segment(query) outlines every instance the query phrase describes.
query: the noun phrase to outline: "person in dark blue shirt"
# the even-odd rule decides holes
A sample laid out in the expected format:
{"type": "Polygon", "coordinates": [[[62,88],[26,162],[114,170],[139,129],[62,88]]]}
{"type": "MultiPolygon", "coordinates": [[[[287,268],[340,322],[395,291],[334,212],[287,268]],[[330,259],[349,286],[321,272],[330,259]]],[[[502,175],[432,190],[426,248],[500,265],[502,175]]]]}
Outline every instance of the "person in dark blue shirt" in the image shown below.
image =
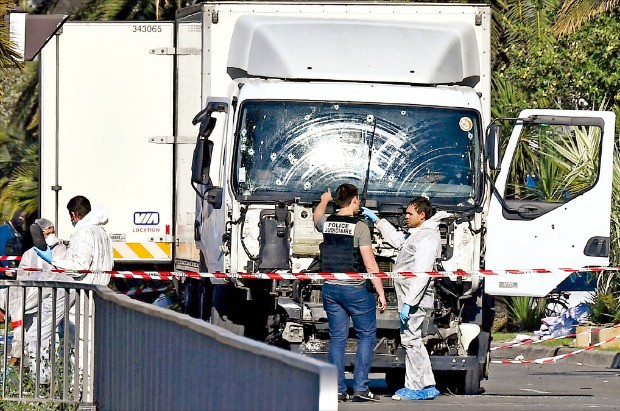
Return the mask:
{"type": "MultiPolygon", "coordinates": [[[[23,233],[24,215],[22,211],[18,210],[13,215],[11,219],[0,226],[0,254],[4,256],[18,256],[22,254],[23,233]]],[[[17,267],[17,261],[2,261],[2,267],[17,267]]],[[[3,278],[5,273],[1,273],[3,278]]]]}

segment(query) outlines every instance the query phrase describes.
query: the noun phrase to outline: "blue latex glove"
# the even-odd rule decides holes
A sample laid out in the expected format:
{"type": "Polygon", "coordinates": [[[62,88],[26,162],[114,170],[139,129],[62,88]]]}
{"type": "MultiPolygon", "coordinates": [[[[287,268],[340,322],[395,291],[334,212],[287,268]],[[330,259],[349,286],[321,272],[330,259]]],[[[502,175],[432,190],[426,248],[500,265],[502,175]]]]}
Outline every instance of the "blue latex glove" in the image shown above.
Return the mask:
{"type": "Polygon", "coordinates": [[[373,222],[373,223],[377,221],[378,220],[378,216],[372,211],[369,209],[365,207],[361,207],[362,211],[362,213],[366,219],[367,219],[373,222]]]}
{"type": "Polygon", "coordinates": [[[38,256],[50,264],[51,264],[52,260],[52,252],[51,248],[48,247],[45,251],[43,251],[36,247],[33,247],[38,256]]]}
{"type": "Polygon", "coordinates": [[[401,311],[399,313],[400,318],[403,323],[405,324],[408,322],[409,318],[410,311],[410,307],[407,303],[403,304],[401,311]]]}

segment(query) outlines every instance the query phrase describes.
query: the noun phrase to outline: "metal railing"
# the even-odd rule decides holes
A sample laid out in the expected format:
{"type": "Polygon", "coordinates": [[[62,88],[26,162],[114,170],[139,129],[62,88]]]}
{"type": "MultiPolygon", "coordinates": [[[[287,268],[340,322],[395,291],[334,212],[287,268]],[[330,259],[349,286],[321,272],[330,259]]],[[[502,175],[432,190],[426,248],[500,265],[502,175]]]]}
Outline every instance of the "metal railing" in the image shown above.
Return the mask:
{"type": "MultiPolygon", "coordinates": [[[[23,326],[9,333],[9,326],[13,320],[5,319],[1,332],[3,357],[0,366],[2,400],[76,404],[85,409],[122,410],[318,410],[337,409],[336,368],[329,364],[236,335],[228,331],[180,313],[136,301],[126,296],[117,294],[106,287],[60,282],[18,281],[0,280],[1,293],[20,297],[16,317],[23,313],[23,326]],[[25,343],[12,352],[11,336],[25,343]],[[21,357],[19,365],[11,367],[14,356],[21,357]],[[32,298],[36,298],[36,308],[28,309],[28,300],[33,307],[32,298]]],[[[11,312],[8,299],[0,306],[7,314],[11,312]]]]}
{"type": "Polygon", "coordinates": [[[92,286],[69,282],[35,281],[18,281],[2,280],[0,284],[0,306],[4,314],[3,328],[0,334],[2,341],[1,349],[3,356],[0,365],[1,393],[3,401],[30,401],[74,404],[84,402],[92,402],[92,376],[93,290],[92,286]]]}

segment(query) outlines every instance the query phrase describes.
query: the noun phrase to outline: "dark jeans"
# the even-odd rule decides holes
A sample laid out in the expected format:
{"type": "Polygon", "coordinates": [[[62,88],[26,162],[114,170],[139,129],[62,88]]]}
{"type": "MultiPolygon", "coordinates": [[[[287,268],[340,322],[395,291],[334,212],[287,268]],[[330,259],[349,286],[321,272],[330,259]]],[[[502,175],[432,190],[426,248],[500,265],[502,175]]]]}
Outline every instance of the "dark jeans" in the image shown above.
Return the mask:
{"type": "Polygon", "coordinates": [[[338,370],[338,393],[346,393],[344,370],[345,366],[345,352],[349,329],[350,320],[351,318],[358,341],[354,372],[354,391],[367,391],[374,346],[376,338],[376,301],[365,285],[355,286],[330,284],[326,283],[323,287],[323,304],[327,314],[329,325],[330,341],[328,361],[336,366],[338,370]]]}

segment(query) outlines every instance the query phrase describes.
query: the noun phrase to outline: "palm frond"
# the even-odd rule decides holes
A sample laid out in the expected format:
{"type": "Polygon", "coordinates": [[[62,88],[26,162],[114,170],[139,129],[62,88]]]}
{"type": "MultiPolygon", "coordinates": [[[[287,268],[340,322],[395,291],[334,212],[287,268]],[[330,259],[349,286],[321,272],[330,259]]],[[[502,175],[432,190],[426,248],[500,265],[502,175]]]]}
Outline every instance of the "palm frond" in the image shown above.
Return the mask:
{"type": "Polygon", "coordinates": [[[554,26],[554,30],[557,35],[563,36],[568,35],[574,32],[593,18],[598,15],[607,11],[617,9],[620,4],[620,0],[568,0],[563,3],[557,17],[554,26]]]}
{"type": "MultiPolygon", "coordinates": [[[[15,49],[15,45],[10,41],[9,32],[9,28],[5,22],[4,18],[0,18],[0,74],[7,75],[7,70],[14,68],[21,68],[21,63],[17,60],[19,56],[15,49]]],[[[7,0],[0,0],[0,16],[5,16],[10,6],[12,6],[14,2],[7,0]]]]}
{"type": "Polygon", "coordinates": [[[15,129],[37,130],[38,126],[39,96],[39,64],[35,62],[32,64],[26,64],[25,69],[26,79],[18,98],[13,108],[12,125],[15,129]]]}

